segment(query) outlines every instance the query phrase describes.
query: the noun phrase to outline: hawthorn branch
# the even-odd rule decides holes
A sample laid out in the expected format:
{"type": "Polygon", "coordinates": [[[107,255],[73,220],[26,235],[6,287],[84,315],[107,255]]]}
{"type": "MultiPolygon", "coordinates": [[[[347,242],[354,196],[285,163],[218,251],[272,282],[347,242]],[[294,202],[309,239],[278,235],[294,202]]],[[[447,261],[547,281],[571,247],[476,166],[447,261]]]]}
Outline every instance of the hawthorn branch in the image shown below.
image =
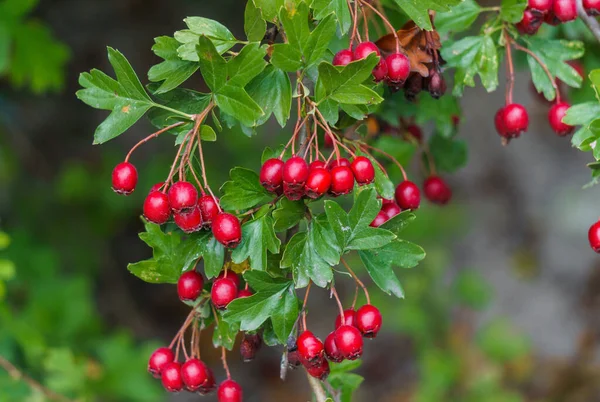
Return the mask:
{"type": "Polygon", "coordinates": [[[579,17],[583,20],[586,25],[597,40],[600,43],[600,24],[597,19],[587,14],[583,6],[583,0],[577,0],[577,8],[579,17]]]}
{"type": "Polygon", "coordinates": [[[310,387],[312,388],[315,398],[316,402],[326,402],[327,398],[327,395],[319,380],[317,378],[313,377],[306,370],[306,373],[310,387]]]}
{"type": "Polygon", "coordinates": [[[4,357],[0,356],[0,365],[13,379],[17,381],[21,380],[27,384],[30,388],[43,394],[47,398],[52,401],[67,402],[74,402],[74,401],[45,387],[38,382],[33,379],[25,374],[4,357]]]}

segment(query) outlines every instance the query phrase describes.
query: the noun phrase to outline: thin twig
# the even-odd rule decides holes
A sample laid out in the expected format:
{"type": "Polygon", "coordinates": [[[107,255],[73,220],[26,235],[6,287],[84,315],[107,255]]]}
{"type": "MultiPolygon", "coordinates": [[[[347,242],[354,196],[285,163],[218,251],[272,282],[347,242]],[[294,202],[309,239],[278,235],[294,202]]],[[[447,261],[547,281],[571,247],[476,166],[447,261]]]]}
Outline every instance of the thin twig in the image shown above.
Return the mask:
{"type": "Polygon", "coordinates": [[[513,103],[513,94],[515,78],[513,61],[512,57],[511,40],[508,34],[507,30],[504,30],[505,43],[507,58],[507,80],[506,93],[505,100],[507,105],[513,103]]]}
{"type": "Polygon", "coordinates": [[[587,14],[583,6],[583,0],[577,0],[577,7],[579,16],[583,21],[597,40],[600,42],[600,24],[597,19],[587,14]]]}
{"type": "Polygon", "coordinates": [[[316,402],[326,402],[327,398],[327,395],[319,380],[313,377],[307,372],[306,373],[309,384],[313,391],[313,393],[315,397],[316,402]]]}

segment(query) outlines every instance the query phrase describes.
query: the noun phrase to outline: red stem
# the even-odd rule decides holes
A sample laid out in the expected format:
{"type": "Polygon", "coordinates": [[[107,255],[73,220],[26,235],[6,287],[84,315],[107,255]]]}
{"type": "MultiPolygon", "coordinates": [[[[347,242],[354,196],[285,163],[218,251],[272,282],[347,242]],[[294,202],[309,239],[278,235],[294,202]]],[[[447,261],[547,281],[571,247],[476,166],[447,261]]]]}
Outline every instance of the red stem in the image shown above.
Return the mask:
{"type": "Polygon", "coordinates": [[[147,142],[151,139],[155,138],[164,133],[172,129],[187,123],[188,122],[178,122],[162,129],[154,133],[143,139],[133,146],[126,156],[125,161],[126,162],[128,162],[132,154],[138,147],[147,142]]]}
{"type": "Polygon", "coordinates": [[[371,304],[370,301],[370,297],[367,289],[363,282],[360,280],[347,263],[342,257],[341,261],[351,275],[354,279],[358,286],[360,286],[363,290],[364,291],[367,302],[367,304],[371,304]]]}

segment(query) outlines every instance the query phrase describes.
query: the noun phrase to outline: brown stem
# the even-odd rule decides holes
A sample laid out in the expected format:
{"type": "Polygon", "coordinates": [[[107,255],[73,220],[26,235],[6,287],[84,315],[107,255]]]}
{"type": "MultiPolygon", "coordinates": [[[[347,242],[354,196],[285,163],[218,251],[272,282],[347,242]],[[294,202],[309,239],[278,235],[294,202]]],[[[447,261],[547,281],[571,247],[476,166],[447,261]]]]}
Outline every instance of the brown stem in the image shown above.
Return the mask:
{"type": "Polygon", "coordinates": [[[396,41],[396,53],[400,53],[400,42],[399,38],[395,29],[388,19],[378,10],[374,7],[367,1],[361,0],[357,0],[360,1],[361,5],[364,5],[368,7],[381,18],[385,25],[389,28],[393,35],[396,41]]]}
{"type": "Polygon", "coordinates": [[[345,318],[344,309],[338,294],[335,288],[336,287],[332,285],[331,288],[331,292],[336,300],[340,314],[342,324],[343,323],[345,323],[345,318]]]}
{"type": "Polygon", "coordinates": [[[138,147],[147,142],[151,139],[155,138],[164,133],[172,129],[187,123],[188,122],[178,122],[162,129],[148,136],[140,141],[131,148],[131,149],[128,153],[125,159],[125,162],[128,162],[132,154],[138,147]]]}
{"type": "Polygon", "coordinates": [[[600,24],[597,19],[593,17],[588,15],[583,6],[583,0],[577,0],[577,7],[579,16],[583,21],[594,36],[596,40],[600,42],[600,24]]]}
{"type": "Polygon", "coordinates": [[[513,103],[513,94],[515,77],[514,72],[514,68],[512,56],[511,40],[506,29],[504,29],[503,32],[505,38],[505,42],[507,58],[507,83],[506,90],[505,101],[507,105],[513,103]]]}
{"type": "Polygon", "coordinates": [[[221,358],[227,377],[227,379],[231,379],[231,376],[229,368],[226,357],[226,351],[225,347],[221,347],[222,351],[221,354],[221,358]]]}
{"type": "Polygon", "coordinates": [[[308,298],[311,287],[312,282],[309,282],[308,286],[307,286],[305,295],[303,303],[302,314],[302,320],[303,328],[306,332],[307,328],[307,322],[306,317],[307,315],[306,310],[307,312],[306,305],[307,307],[308,298]]]}
{"type": "Polygon", "coordinates": [[[363,293],[364,291],[367,302],[367,304],[371,304],[370,301],[370,297],[367,289],[363,282],[362,282],[354,272],[343,258],[342,257],[341,261],[355,281],[363,290],[363,293]]]}

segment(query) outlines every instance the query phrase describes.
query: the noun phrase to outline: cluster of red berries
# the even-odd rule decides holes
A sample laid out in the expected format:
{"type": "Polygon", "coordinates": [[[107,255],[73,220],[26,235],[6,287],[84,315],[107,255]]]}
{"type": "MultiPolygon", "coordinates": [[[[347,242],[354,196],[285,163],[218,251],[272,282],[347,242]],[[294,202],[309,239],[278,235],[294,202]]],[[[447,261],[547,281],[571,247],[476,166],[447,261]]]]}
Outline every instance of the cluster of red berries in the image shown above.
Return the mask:
{"type": "MultiPolygon", "coordinates": [[[[222,212],[217,199],[211,195],[204,194],[200,195],[194,185],[185,181],[174,182],[169,188],[165,183],[158,183],[152,187],[143,204],[143,215],[149,221],[161,225],[166,223],[172,216],[176,225],[186,233],[192,233],[203,229],[211,229],[216,239],[226,247],[235,248],[241,242],[241,226],[238,218],[233,215],[222,212]]],[[[138,176],[136,168],[130,162],[122,162],[115,167],[112,173],[112,187],[115,192],[125,195],[129,195],[134,191],[137,184],[138,176]]]]}
{"type": "MultiPolygon", "coordinates": [[[[385,81],[390,87],[402,87],[410,73],[411,68],[409,59],[404,53],[396,52],[384,58],[382,56],[372,72],[374,78],[376,82],[385,81]]],[[[357,45],[353,51],[350,49],[344,49],[336,53],[333,60],[333,65],[338,66],[344,66],[354,61],[363,59],[373,53],[381,57],[380,50],[373,42],[365,41],[357,45]]]]}
{"type": "Polygon", "coordinates": [[[335,197],[349,193],[353,190],[355,181],[360,185],[365,185],[373,182],[375,175],[375,170],[370,160],[363,156],[356,156],[351,163],[346,157],[330,161],[328,165],[324,161],[316,160],[309,164],[301,156],[293,156],[284,162],[278,158],[268,159],[262,166],[260,172],[260,182],[267,190],[279,195],[284,194],[289,200],[299,200],[305,196],[314,199],[318,198],[328,193],[335,197]]]}
{"type": "Polygon", "coordinates": [[[310,331],[306,330],[299,335],[294,349],[290,350],[288,354],[288,359],[290,366],[295,367],[302,363],[310,375],[324,381],[330,373],[329,361],[339,363],[345,360],[354,360],[360,358],[363,352],[363,337],[370,338],[375,338],[380,330],[382,323],[382,316],[380,312],[375,306],[368,304],[363,306],[356,311],[352,308],[346,310],[336,318],[335,329],[326,338],[324,343],[310,331]]]}
{"type": "MultiPolygon", "coordinates": [[[[495,116],[495,127],[499,135],[508,141],[509,140],[519,137],[521,133],[527,131],[529,123],[529,118],[528,113],[525,107],[516,103],[511,103],[498,110],[495,116]]],[[[560,136],[565,136],[573,132],[574,127],[567,124],[562,121],[570,107],[568,103],[561,101],[553,104],[549,110],[548,115],[548,121],[553,131],[560,136]]]]}
{"type": "MultiPolygon", "coordinates": [[[[211,287],[211,301],[215,308],[221,310],[225,309],[230,302],[238,298],[247,297],[253,295],[252,291],[246,288],[240,290],[240,279],[238,275],[231,271],[223,271],[215,279],[211,287]]],[[[200,296],[204,286],[204,280],[201,274],[193,270],[181,275],[177,284],[177,288],[179,297],[182,301],[193,302],[200,296]]]]}
{"type": "MultiPolygon", "coordinates": [[[[551,25],[556,25],[574,20],[578,17],[577,8],[577,0],[529,0],[528,5],[525,11],[522,19],[516,26],[521,34],[532,35],[536,33],[544,22],[551,25]]],[[[597,15],[600,9],[600,1],[596,0],[583,0],[585,10],[591,15],[597,15]]]]}

